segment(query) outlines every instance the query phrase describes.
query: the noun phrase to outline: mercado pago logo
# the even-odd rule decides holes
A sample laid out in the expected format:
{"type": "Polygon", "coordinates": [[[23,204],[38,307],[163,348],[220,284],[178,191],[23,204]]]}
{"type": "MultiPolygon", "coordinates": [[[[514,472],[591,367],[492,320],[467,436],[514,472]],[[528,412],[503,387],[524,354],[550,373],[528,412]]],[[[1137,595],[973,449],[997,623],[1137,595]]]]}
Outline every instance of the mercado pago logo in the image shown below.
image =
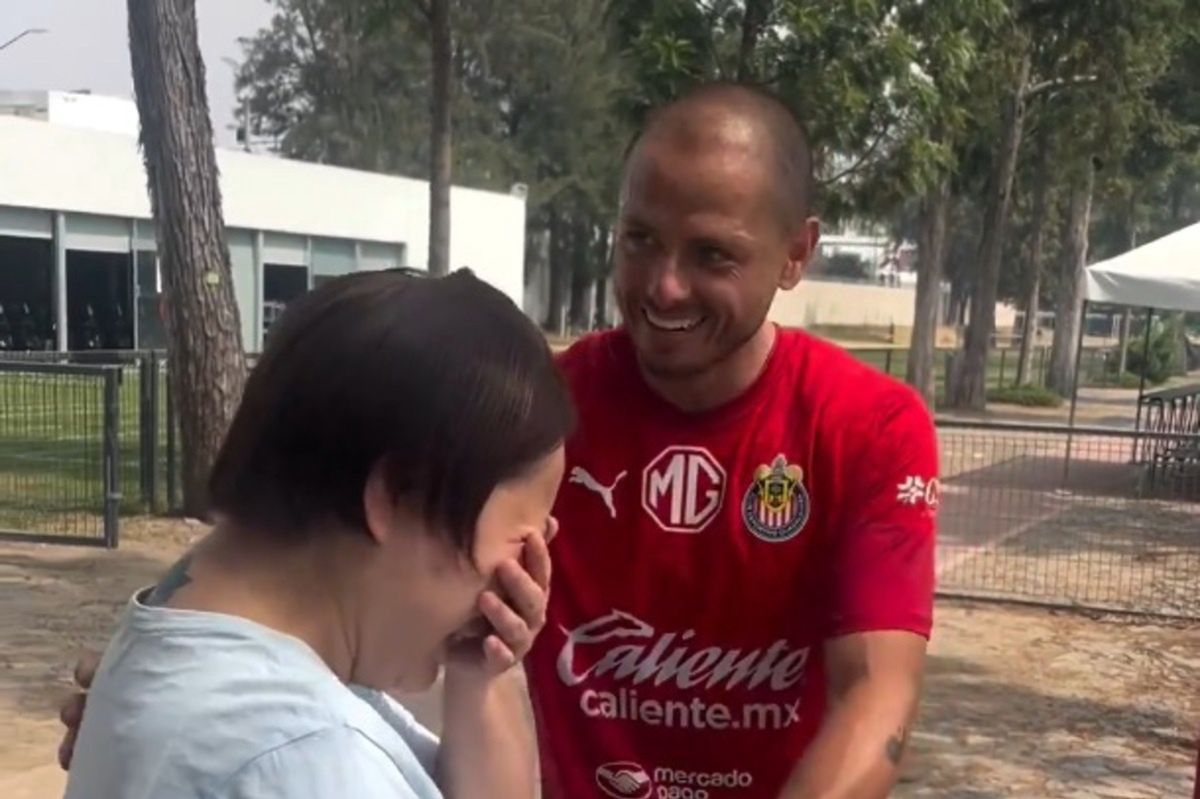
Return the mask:
{"type": "Polygon", "coordinates": [[[595,772],[596,784],[604,795],[616,799],[710,799],[716,791],[728,790],[734,791],[747,789],[753,785],[753,775],[746,771],[736,770],[721,772],[698,771],[658,766],[651,770],[636,762],[630,761],[617,761],[600,765],[595,772]]]}
{"type": "Polygon", "coordinates": [[[615,610],[571,629],[564,629],[565,638],[557,660],[557,675],[566,686],[579,689],[579,707],[587,717],[620,720],[653,727],[722,731],[751,730],[781,730],[800,722],[800,686],[811,654],[808,647],[793,647],[785,638],[757,648],[727,648],[698,640],[695,630],[663,631],[629,613],[615,610]],[[779,693],[777,701],[729,701],[754,692],[757,699],[779,693]]]}

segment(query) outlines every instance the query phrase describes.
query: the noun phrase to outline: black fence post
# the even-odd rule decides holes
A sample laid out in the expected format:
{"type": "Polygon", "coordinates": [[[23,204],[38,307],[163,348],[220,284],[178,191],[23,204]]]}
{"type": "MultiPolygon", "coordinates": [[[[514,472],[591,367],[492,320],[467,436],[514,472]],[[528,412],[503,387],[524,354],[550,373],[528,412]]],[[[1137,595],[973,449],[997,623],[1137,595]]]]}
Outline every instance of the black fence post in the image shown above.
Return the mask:
{"type": "Polygon", "coordinates": [[[890,348],[885,351],[885,374],[891,375],[893,352],[890,348]]]}
{"type": "Polygon", "coordinates": [[[153,498],[149,485],[153,464],[148,451],[149,435],[148,425],[151,412],[149,402],[150,366],[151,359],[148,353],[144,353],[138,358],[139,402],[138,412],[139,472],[139,486],[141,503],[149,508],[153,498]]]}
{"type": "Polygon", "coordinates": [[[120,414],[120,385],[122,370],[118,367],[104,370],[103,420],[103,491],[104,495],[103,528],[105,546],[110,549],[117,548],[119,541],[119,514],[121,499],[119,430],[120,414]]]}
{"type": "Polygon", "coordinates": [[[175,401],[170,374],[171,366],[169,360],[166,365],[168,376],[166,387],[166,480],[167,512],[173,512],[177,509],[176,498],[176,486],[177,482],[176,467],[177,460],[176,413],[175,401]]]}
{"type": "Polygon", "coordinates": [[[146,489],[149,506],[152,512],[159,512],[157,489],[159,410],[159,389],[160,371],[158,353],[152,350],[147,357],[147,375],[148,387],[146,393],[147,420],[145,424],[145,459],[146,489]]]}
{"type": "Polygon", "coordinates": [[[1000,351],[1001,358],[1000,359],[1000,364],[998,380],[998,389],[1004,389],[1004,382],[1006,367],[1007,348],[1002,348],[1000,351]]]}

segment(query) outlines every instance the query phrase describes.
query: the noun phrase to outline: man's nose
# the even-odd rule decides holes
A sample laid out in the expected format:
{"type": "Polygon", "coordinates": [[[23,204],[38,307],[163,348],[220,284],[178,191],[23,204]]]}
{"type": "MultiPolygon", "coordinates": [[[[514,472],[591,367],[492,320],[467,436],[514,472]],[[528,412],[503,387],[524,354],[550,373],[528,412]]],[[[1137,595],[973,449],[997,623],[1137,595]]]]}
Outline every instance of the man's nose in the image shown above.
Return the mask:
{"type": "Polygon", "coordinates": [[[652,302],[657,308],[666,309],[684,302],[690,297],[690,284],[676,257],[671,254],[666,254],[655,266],[651,278],[649,295],[652,302]]]}

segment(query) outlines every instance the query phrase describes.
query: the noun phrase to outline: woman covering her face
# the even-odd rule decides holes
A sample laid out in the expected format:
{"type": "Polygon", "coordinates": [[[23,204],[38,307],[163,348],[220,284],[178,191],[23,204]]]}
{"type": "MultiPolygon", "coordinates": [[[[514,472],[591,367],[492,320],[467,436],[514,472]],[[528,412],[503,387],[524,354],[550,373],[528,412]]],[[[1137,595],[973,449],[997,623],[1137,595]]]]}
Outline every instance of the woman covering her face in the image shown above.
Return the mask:
{"type": "Polygon", "coordinates": [[[67,794],[72,799],[123,799],[137,797],[369,799],[407,797],[533,797],[536,783],[534,750],[518,681],[509,670],[524,655],[543,621],[549,577],[547,541],[557,526],[549,514],[563,472],[563,444],[574,414],[542,335],[506,297],[465,272],[436,280],[378,271],[337,278],[294,303],[273,328],[211,473],[210,494],[215,528],[156,585],[133,596],[94,678],[75,745],[67,794]],[[440,743],[382,691],[426,690],[444,672],[444,734],[440,743]]]}

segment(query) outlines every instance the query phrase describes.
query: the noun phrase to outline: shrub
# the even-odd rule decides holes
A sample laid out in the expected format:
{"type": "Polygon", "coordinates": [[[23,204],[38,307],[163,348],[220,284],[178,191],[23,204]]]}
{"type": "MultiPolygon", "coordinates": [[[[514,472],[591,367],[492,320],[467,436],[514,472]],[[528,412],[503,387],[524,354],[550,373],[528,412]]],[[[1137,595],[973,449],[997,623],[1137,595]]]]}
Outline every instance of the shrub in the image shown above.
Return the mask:
{"type": "Polygon", "coordinates": [[[1009,386],[988,391],[987,398],[989,402],[1018,405],[1028,407],[1058,407],[1062,405],[1063,399],[1057,392],[1041,386],[1027,385],[1020,386],[1009,386]]]}
{"type": "Polygon", "coordinates": [[[1083,385],[1100,388],[1113,388],[1138,389],[1141,384],[1141,376],[1127,371],[1119,376],[1113,373],[1108,373],[1092,376],[1082,383],[1083,385]]]}
{"type": "Polygon", "coordinates": [[[1164,382],[1178,371],[1177,357],[1179,332],[1177,324],[1173,321],[1154,325],[1151,333],[1149,351],[1145,352],[1145,340],[1143,336],[1131,336],[1127,344],[1127,368],[1129,372],[1140,377],[1144,374],[1149,382],[1156,384],[1164,382]]]}

